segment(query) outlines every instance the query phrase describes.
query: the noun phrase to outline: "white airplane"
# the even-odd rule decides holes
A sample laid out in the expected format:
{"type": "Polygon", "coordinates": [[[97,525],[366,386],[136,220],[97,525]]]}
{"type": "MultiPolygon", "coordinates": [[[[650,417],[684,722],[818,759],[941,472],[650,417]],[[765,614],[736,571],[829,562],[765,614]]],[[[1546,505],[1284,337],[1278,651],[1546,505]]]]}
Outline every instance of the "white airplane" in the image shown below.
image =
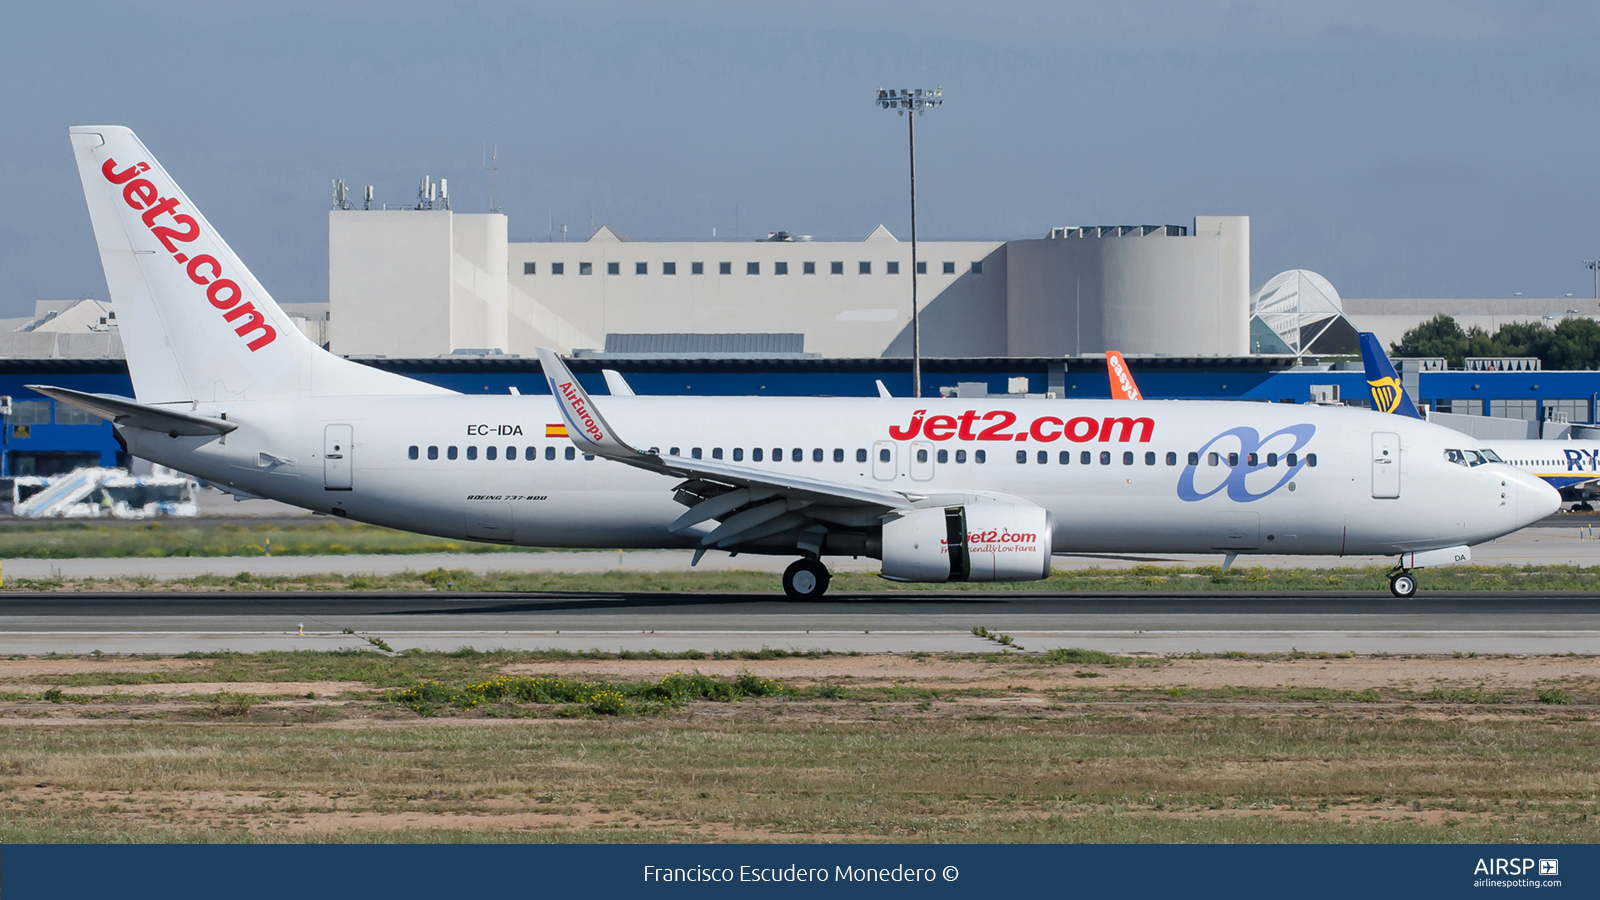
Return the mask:
{"type": "Polygon", "coordinates": [[[795,556],[782,582],[791,598],[819,598],[830,582],[822,556],[878,557],[885,579],[920,582],[1037,580],[1048,576],[1053,552],[1223,553],[1230,564],[1237,554],[1398,555],[1390,587],[1400,597],[1417,590],[1409,570],[1470,559],[1469,545],[1507,534],[1552,512],[1559,503],[1553,488],[1506,465],[1459,467],[1445,459],[1460,434],[1419,420],[1378,420],[1365,410],[1235,402],[657,397],[634,397],[614,372],[602,410],[550,349],[538,353],[554,397],[463,395],[336,357],[306,340],[136,136],[124,127],[88,126],[69,129],[107,282],[116,305],[135,395],[134,399],[37,386],[33,390],[112,420],[127,452],[201,477],[240,496],[266,497],[345,518],[453,538],[552,547],[695,549],[795,556]]]}
{"type": "MultiPolygon", "coordinates": [[[[1600,497],[1600,440],[1503,440],[1457,437],[1462,448],[1447,450],[1447,457],[1451,463],[1469,467],[1487,462],[1504,463],[1539,478],[1557,489],[1563,500],[1583,502],[1600,497]]],[[[1424,418],[1405,389],[1377,338],[1372,333],[1361,333],[1360,339],[1365,371],[1372,394],[1374,409],[1380,412],[1417,419],[1424,418]]]]}

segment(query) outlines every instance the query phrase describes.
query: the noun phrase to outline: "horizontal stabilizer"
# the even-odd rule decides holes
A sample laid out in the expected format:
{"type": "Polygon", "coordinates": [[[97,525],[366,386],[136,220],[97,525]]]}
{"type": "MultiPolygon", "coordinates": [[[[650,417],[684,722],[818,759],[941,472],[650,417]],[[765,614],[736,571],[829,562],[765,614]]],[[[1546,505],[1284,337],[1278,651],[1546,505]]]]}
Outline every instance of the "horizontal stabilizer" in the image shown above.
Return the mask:
{"type": "Polygon", "coordinates": [[[30,390],[113,421],[118,425],[141,428],[174,436],[221,435],[237,429],[238,425],[232,422],[143,404],[129,398],[100,394],[93,394],[55,387],[38,385],[26,385],[30,390]]]}

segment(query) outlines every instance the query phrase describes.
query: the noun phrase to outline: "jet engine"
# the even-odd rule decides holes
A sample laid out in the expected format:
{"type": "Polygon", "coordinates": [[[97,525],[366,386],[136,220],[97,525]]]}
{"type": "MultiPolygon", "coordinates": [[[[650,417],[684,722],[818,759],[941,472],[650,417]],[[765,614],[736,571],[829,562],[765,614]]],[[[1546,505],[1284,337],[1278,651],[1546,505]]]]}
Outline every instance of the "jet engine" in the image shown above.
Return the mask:
{"type": "Polygon", "coordinates": [[[1006,503],[985,503],[962,506],[913,510],[885,523],[882,530],[882,576],[895,581],[939,583],[953,581],[991,582],[1040,580],[1050,575],[1053,523],[1049,512],[1035,505],[1006,503]]]}

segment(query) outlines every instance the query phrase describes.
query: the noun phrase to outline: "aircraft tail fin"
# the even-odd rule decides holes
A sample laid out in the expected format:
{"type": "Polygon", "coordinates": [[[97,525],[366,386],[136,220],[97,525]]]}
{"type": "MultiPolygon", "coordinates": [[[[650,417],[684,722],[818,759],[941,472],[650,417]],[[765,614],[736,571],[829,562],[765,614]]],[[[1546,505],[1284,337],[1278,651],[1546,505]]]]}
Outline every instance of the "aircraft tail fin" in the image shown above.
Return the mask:
{"type": "Polygon", "coordinates": [[[1374,410],[1385,413],[1401,415],[1419,419],[1423,418],[1411,398],[1407,395],[1395,369],[1375,335],[1369,332],[1360,332],[1359,337],[1366,377],[1371,393],[1374,410]]]}
{"type": "Polygon", "coordinates": [[[449,391],[336,357],[310,341],[270,296],[172,178],[130,129],[120,126],[74,126],[69,131],[107,283],[116,312],[136,396],[143,403],[292,398],[339,395],[441,393],[449,391]]]}
{"type": "Polygon", "coordinates": [[[1139,400],[1143,398],[1121,353],[1117,351],[1107,351],[1106,358],[1112,399],[1139,400]]]}

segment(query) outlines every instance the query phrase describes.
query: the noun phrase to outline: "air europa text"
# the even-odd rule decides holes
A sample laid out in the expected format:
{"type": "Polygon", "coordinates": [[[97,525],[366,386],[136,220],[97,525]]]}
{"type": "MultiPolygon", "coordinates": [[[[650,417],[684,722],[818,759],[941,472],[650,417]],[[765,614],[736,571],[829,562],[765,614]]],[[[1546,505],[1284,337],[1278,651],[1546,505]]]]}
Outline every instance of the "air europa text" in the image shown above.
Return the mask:
{"type": "Polygon", "coordinates": [[[174,197],[161,197],[158,190],[150,180],[136,177],[150,170],[149,162],[139,162],[118,173],[116,160],[108,158],[100,170],[110,184],[122,186],[122,197],[130,208],[143,211],[141,221],[172,255],[175,263],[186,266],[187,276],[196,284],[207,287],[206,296],[211,305],[224,312],[223,319],[230,323],[238,323],[234,331],[241,338],[260,333],[246,345],[253,352],[273,342],[277,336],[274,328],[266,322],[265,315],[248,301],[239,303],[244,293],[235,281],[222,277],[222,266],[214,256],[204,254],[191,258],[175,244],[196,241],[201,232],[198,222],[191,216],[176,212],[182,203],[174,197]],[[161,215],[166,215],[183,230],[155,222],[161,215]]]}

